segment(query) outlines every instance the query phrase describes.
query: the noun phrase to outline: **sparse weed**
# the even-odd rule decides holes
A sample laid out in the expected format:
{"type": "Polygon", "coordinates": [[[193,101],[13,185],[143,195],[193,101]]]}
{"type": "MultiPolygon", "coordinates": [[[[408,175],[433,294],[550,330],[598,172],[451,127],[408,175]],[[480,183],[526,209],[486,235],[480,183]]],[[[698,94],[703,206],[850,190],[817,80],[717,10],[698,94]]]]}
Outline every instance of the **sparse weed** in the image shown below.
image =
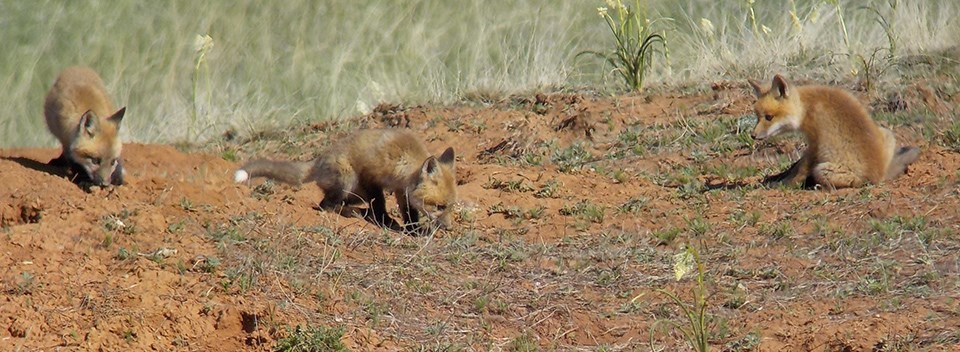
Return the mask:
{"type": "Polygon", "coordinates": [[[711,227],[709,223],[702,217],[699,216],[691,219],[686,219],[687,226],[694,236],[699,237],[705,235],[707,231],[709,231],[711,227]]]}
{"type": "Polygon", "coordinates": [[[565,206],[560,209],[560,214],[567,216],[574,216],[580,219],[596,223],[602,223],[604,218],[605,210],[604,206],[597,205],[587,200],[584,200],[572,205],[565,206]]]}
{"type": "Polygon", "coordinates": [[[502,203],[498,203],[488,208],[488,215],[498,214],[502,214],[505,218],[509,219],[522,218],[524,213],[519,206],[507,206],[502,203]]]}
{"type": "Polygon", "coordinates": [[[638,91],[642,89],[646,72],[651,65],[653,56],[656,52],[654,45],[659,44],[665,57],[667,56],[665,34],[655,32],[652,27],[658,20],[649,20],[645,6],[641,6],[641,0],[635,0],[633,7],[624,4],[622,0],[613,0],[606,3],[613,8],[603,7],[598,8],[599,15],[603,18],[615,40],[615,48],[609,53],[594,51],[584,51],[577,55],[589,54],[602,58],[609,64],[630,90],[638,91]],[[611,16],[611,10],[615,15],[611,16]]]}
{"type": "MultiPolygon", "coordinates": [[[[100,221],[105,231],[110,232],[116,231],[129,235],[137,232],[136,224],[132,222],[131,217],[139,213],[135,210],[131,210],[124,208],[119,213],[103,216],[100,221]]],[[[112,244],[112,235],[109,239],[112,244]]],[[[104,246],[108,247],[109,243],[104,246]]]]}
{"type": "Polygon", "coordinates": [[[555,198],[559,197],[559,191],[563,186],[561,182],[557,180],[553,179],[545,182],[534,194],[535,197],[540,198],[555,198]]]}
{"type": "Polygon", "coordinates": [[[279,352],[303,352],[326,351],[350,351],[341,341],[343,334],[343,328],[316,327],[308,325],[305,327],[298,325],[293,329],[287,328],[288,336],[278,340],[273,350],[279,352]]]}
{"type": "Polygon", "coordinates": [[[692,270],[696,270],[696,286],[692,289],[693,297],[693,302],[689,303],[682,301],[677,294],[661,289],[655,290],[668,297],[674,305],[682,310],[684,322],[678,323],[671,321],[659,320],[651,327],[650,336],[652,346],[653,342],[654,326],[665,322],[682,333],[688,343],[694,351],[701,352],[709,351],[709,343],[710,333],[708,323],[710,319],[707,312],[707,293],[705,283],[705,269],[698,251],[692,247],[688,247],[674,256],[674,271],[676,280],[679,281],[684,275],[692,270]]]}
{"type": "Polygon", "coordinates": [[[652,232],[652,236],[657,239],[657,245],[668,245],[672,243],[678,236],[682,231],[678,228],[672,227],[668,229],[663,229],[652,232]]]}
{"type": "Polygon", "coordinates": [[[616,208],[619,213],[626,213],[635,214],[639,213],[643,209],[644,209],[649,201],[649,199],[645,197],[634,197],[629,199],[625,202],[616,208]]]}
{"type": "Polygon", "coordinates": [[[550,160],[557,165],[558,169],[562,172],[569,172],[579,168],[592,160],[590,153],[584,148],[582,142],[577,142],[568,146],[570,147],[555,150],[550,160]]]}
{"type": "Polygon", "coordinates": [[[539,351],[539,346],[532,336],[531,337],[528,333],[524,333],[514,338],[506,348],[507,351],[516,352],[532,352],[539,351]]]}
{"type": "Polygon", "coordinates": [[[512,180],[505,181],[496,178],[490,177],[487,182],[483,186],[489,189],[494,189],[517,193],[518,192],[528,192],[533,191],[533,187],[526,183],[524,179],[512,180]]]}
{"type": "Polygon", "coordinates": [[[791,224],[785,221],[781,221],[771,224],[765,223],[760,225],[758,231],[761,236],[768,237],[773,239],[778,240],[789,237],[793,231],[791,224]]]}

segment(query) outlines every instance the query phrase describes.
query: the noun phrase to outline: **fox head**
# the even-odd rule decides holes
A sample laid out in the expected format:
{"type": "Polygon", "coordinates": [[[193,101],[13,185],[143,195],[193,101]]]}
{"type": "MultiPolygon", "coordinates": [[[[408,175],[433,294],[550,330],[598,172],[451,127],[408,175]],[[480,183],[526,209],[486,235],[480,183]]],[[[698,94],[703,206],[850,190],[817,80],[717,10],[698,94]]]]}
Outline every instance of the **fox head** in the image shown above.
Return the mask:
{"type": "Polygon", "coordinates": [[[776,74],[769,89],[761,86],[759,82],[752,80],[748,81],[754,89],[757,99],[755,110],[757,118],[757,124],[750,136],[756,140],[761,140],[781,134],[799,130],[803,114],[802,106],[797,93],[782,76],[776,74]]]}
{"type": "Polygon", "coordinates": [[[122,145],[119,136],[120,123],[125,113],[125,108],[122,108],[106,119],[101,119],[92,111],[88,111],[82,115],[72,143],[68,149],[70,159],[81,166],[95,184],[103,186],[113,183],[112,176],[120,163],[120,157],[122,145]]]}
{"type": "Polygon", "coordinates": [[[411,206],[427,216],[430,220],[438,222],[441,227],[449,230],[452,226],[452,209],[457,200],[456,183],[455,156],[453,148],[448,148],[438,157],[430,156],[424,161],[420,170],[418,180],[409,194],[408,200],[411,206]]]}

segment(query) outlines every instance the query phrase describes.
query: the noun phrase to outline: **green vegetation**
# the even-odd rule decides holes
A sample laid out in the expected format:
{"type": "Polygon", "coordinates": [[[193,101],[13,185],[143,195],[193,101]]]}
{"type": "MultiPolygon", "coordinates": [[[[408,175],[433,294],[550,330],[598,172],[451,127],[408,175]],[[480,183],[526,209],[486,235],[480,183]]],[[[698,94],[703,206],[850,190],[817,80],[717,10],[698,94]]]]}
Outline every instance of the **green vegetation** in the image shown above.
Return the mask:
{"type": "Polygon", "coordinates": [[[6,92],[0,99],[8,117],[0,127],[0,147],[53,145],[41,119],[43,97],[59,71],[67,65],[85,64],[99,71],[118,106],[129,106],[123,130],[126,139],[144,142],[195,142],[234,130],[242,136],[298,121],[337,118],[367,113],[380,102],[452,102],[477,94],[488,96],[589,85],[607,89],[621,86],[610,81],[610,65],[576,53],[618,51],[616,71],[634,89],[644,82],[679,83],[765,77],[773,71],[820,80],[855,78],[870,87],[902,77],[900,59],[915,54],[935,53],[955,43],[960,3],[944,0],[922,2],[870,1],[866,3],[831,1],[786,2],[734,1],[702,3],[636,1],[623,7],[621,2],[534,2],[506,0],[492,4],[425,1],[385,2],[364,0],[323,2],[299,0],[277,3],[247,0],[223,2],[154,2],[135,0],[119,2],[77,2],[17,1],[0,4],[0,42],[12,44],[0,57],[6,92]],[[670,58],[648,66],[652,47],[659,50],[661,43],[670,58]],[[597,17],[598,7],[607,7],[607,16],[597,17]],[[666,33],[670,40],[662,44],[657,33],[666,33]]]}

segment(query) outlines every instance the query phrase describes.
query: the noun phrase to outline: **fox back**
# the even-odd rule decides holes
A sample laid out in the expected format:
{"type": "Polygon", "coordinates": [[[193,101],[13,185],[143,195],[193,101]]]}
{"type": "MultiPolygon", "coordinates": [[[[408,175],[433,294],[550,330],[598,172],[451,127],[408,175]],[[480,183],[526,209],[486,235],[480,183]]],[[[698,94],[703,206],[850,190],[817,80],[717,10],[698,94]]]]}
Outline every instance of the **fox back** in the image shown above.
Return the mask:
{"type": "Polygon", "coordinates": [[[263,176],[286,183],[295,184],[314,182],[326,192],[320,207],[329,208],[337,207],[344,203],[369,202],[379,221],[386,220],[382,202],[383,192],[395,193],[406,225],[418,222],[418,211],[448,228],[452,222],[451,207],[457,202],[455,156],[451,147],[438,156],[430,155],[415,134],[405,130],[375,129],[356,132],[336,142],[312,162],[293,162],[269,160],[257,160],[247,163],[236,172],[234,181],[241,182],[254,177],[263,176]]]}
{"type": "Polygon", "coordinates": [[[120,124],[125,112],[125,108],[116,110],[107,93],[101,78],[91,69],[84,67],[69,67],[62,71],[46,96],[44,107],[45,120],[50,131],[61,143],[63,150],[61,157],[80,165],[94,183],[105,185],[109,183],[119,184],[115,179],[123,176],[114,174],[120,166],[120,157],[122,146],[119,134],[120,124]]]}

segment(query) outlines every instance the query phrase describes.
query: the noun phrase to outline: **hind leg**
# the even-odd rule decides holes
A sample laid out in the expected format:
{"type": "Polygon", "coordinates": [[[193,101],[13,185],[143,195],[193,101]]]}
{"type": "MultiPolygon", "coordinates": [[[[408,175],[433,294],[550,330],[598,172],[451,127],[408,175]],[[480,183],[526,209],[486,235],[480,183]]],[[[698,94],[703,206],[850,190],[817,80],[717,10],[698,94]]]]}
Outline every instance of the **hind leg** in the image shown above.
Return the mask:
{"type": "Polygon", "coordinates": [[[825,162],[815,166],[812,175],[816,183],[828,189],[832,190],[841,188],[858,187],[865,185],[868,181],[865,177],[855,172],[850,168],[837,163],[825,162]]]}

